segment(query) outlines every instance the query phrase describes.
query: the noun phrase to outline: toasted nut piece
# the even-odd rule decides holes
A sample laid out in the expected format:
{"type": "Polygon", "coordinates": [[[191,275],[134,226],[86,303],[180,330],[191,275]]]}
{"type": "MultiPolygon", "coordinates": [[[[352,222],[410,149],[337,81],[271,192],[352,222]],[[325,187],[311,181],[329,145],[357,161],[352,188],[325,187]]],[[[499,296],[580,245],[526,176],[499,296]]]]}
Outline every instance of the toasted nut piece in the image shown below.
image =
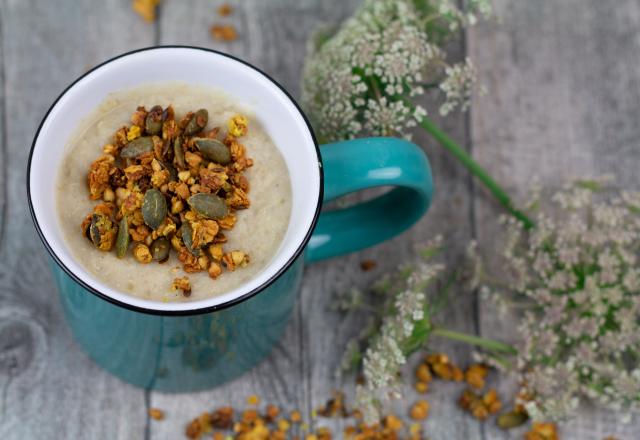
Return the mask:
{"type": "Polygon", "coordinates": [[[416,370],[415,375],[418,380],[422,382],[429,382],[432,380],[432,376],[428,366],[423,363],[417,366],[416,370]]]}
{"type": "Polygon", "coordinates": [[[237,115],[229,119],[228,124],[228,130],[230,135],[236,137],[244,136],[247,132],[248,121],[246,117],[242,115],[237,115]]]}
{"type": "Polygon", "coordinates": [[[221,25],[218,24],[211,26],[210,31],[211,35],[215,40],[226,41],[232,41],[237,39],[237,33],[234,26],[230,25],[221,25]]]}
{"type": "Polygon", "coordinates": [[[200,155],[188,151],[186,152],[185,153],[185,160],[190,167],[196,168],[202,163],[203,159],[200,155]]]}
{"type": "Polygon", "coordinates": [[[186,170],[184,171],[182,171],[178,172],[178,177],[180,181],[185,182],[191,177],[191,175],[190,171],[186,170]]]}
{"type": "Polygon", "coordinates": [[[184,204],[182,200],[176,197],[173,197],[172,200],[171,209],[171,213],[173,214],[177,214],[183,211],[184,207],[184,204]]]}
{"type": "Polygon", "coordinates": [[[106,188],[104,191],[103,196],[103,200],[107,202],[113,202],[115,199],[115,194],[111,188],[106,188]]]}
{"type": "Polygon", "coordinates": [[[289,417],[292,423],[297,423],[301,422],[302,418],[301,414],[299,411],[295,410],[293,412],[292,410],[289,416],[289,417]]]}
{"type": "Polygon", "coordinates": [[[410,412],[410,417],[415,420],[421,420],[425,419],[428,415],[430,406],[428,402],[424,400],[420,400],[411,407],[410,412]]]}
{"type": "Polygon", "coordinates": [[[208,249],[211,256],[214,260],[219,261],[223,258],[223,252],[222,245],[218,244],[214,244],[208,247],[208,249]]]}
{"type": "Polygon", "coordinates": [[[109,186],[109,170],[113,167],[114,160],[113,156],[105,155],[92,163],[87,177],[89,189],[90,197],[93,200],[97,200],[101,198],[105,189],[109,186]]]}
{"type": "Polygon", "coordinates": [[[403,425],[402,421],[397,417],[393,415],[389,415],[384,418],[384,426],[394,431],[398,431],[398,430],[402,429],[403,425]]]}
{"type": "Polygon", "coordinates": [[[162,166],[158,160],[154,158],[151,163],[151,167],[153,171],[160,171],[163,169],[162,166]]]}
{"type": "Polygon", "coordinates": [[[170,241],[173,248],[177,251],[178,251],[183,247],[183,243],[179,234],[175,234],[171,239],[170,241]]]}
{"type": "Polygon", "coordinates": [[[172,290],[181,290],[184,296],[186,297],[190,296],[191,292],[191,288],[189,279],[185,276],[180,278],[175,278],[172,284],[172,290]]]}
{"type": "MultiPolygon", "coordinates": [[[[185,183],[182,182],[175,186],[175,193],[180,197],[185,200],[189,198],[191,194],[188,187],[185,183]]],[[[187,170],[186,173],[190,173],[187,170]]]]}
{"type": "Polygon", "coordinates": [[[272,404],[268,404],[266,407],[265,413],[268,419],[272,421],[279,415],[280,411],[280,409],[276,406],[272,404]]]}
{"type": "Polygon", "coordinates": [[[198,257],[198,264],[201,270],[207,270],[209,266],[209,258],[205,255],[201,255],[203,256],[198,257]]]}
{"type": "Polygon", "coordinates": [[[139,127],[135,125],[131,126],[127,132],[127,141],[131,141],[141,136],[141,131],[140,127],[139,127]]]}
{"type": "Polygon", "coordinates": [[[208,273],[210,277],[215,279],[216,278],[222,273],[222,269],[220,265],[219,264],[215,262],[211,262],[210,267],[209,265],[208,273]]]}
{"type": "Polygon", "coordinates": [[[116,146],[112,144],[105,144],[103,147],[103,151],[104,153],[109,155],[114,156],[117,154],[118,150],[116,146]]]}
{"type": "Polygon", "coordinates": [[[415,386],[415,390],[420,393],[426,393],[428,390],[428,383],[426,382],[416,382],[415,386]]]}
{"type": "Polygon", "coordinates": [[[148,413],[150,417],[154,419],[159,421],[164,419],[165,415],[163,411],[157,408],[150,408],[148,413]]]}
{"type": "Polygon", "coordinates": [[[139,262],[145,264],[152,262],[152,257],[151,253],[149,249],[146,245],[141,243],[137,243],[133,249],[133,254],[135,259],[139,262]]]}

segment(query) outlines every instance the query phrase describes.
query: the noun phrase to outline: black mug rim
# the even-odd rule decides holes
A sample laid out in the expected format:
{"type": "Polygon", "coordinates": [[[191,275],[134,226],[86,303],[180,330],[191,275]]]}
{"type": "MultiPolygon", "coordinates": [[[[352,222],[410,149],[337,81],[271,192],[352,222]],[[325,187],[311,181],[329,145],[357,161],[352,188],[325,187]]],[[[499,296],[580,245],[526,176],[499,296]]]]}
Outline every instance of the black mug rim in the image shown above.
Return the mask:
{"type": "Polygon", "coordinates": [[[256,295],[270,286],[285,273],[302,254],[311,237],[317,223],[320,214],[323,196],[324,180],[323,166],[318,142],[309,120],[297,102],[285,88],[268,74],[250,63],[232,55],[212,49],[186,45],[158,45],[128,51],[108,59],[82,74],[64,89],[47,110],[39,125],[32,142],[28,158],[26,177],[28,205],[31,217],[39,237],[50,255],[57,265],[71,278],[78,284],[101,299],[128,310],[151,315],[168,316],[184,316],[205,314],[228,308],[243,302],[256,295]],[[115,299],[84,282],[63,263],[48,242],[40,226],[35,214],[31,196],[30,178],[33,155],[40,132],[49,115],[61,98],[81,80],[98,69],[118,59],[141,52],[150,51],[159,49],[185,49],[203,51],[226,57],[254,70],[270,81],[283,92],[300,114],[305,122],[314,144],[317,157],[319,176],[319,193],[313,218],[303,240],[285,264],[281,267],[267,280],[259,286],[235,298],[224,303],[206,307],[186,310],[159,310],[136,306],[115,299]]]}

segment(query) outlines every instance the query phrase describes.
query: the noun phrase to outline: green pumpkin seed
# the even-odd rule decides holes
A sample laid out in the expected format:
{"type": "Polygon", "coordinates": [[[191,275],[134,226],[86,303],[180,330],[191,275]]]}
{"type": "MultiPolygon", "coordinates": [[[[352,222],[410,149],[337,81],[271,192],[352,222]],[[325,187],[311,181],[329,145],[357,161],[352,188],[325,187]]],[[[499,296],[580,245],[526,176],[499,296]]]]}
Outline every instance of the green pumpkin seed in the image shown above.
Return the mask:
{"type": "Polygon", "coordinates": [[[198,257],[202,255],[202,251],[199,249],[194,249],[192,246],[193,242],[192,237],[192,228],[189,222],[185,221],[181,227],[182,239],[185,246],[189,252],[193,255],[198,257]]]}
{"type": "Polygon", "coordinates": [[[142,154],[152,151],[154,146],[153,140],[150,136],[146,136],[137,138],[131,141],[121,150],[120,155],[123,158],[134,158],[139,156],[142,154]]]}
{"type": "Polygon", "coordinates": [[[206,127],[208,120],[208,111],[205,109],[199,109],[191,118],[185,127],[184,132],[186,135],[191,136],[200,132],[206,127]]]}
{"type": "Polygon", "coordinates": [[[517,427],[522,425],[529,419],[526,413],[518,411],[512,411],[500,415],[497,420],[497,425],[502,429],[509,429],[517,427]]]}
{"type": "Polygon", "coordinates": [[[167,206],[165,196],[158,190],[153,188],[146,191],[143,202],[142,209],[143,218],[146,224],[154,230],[156,230],[163,222],[167,214],[167,206]]]}
{"type": "Polygon", "coordinates": [[[157,105],[152,107],[145,120],[145,129],[147,134],[156,135],[160,134],[162,130],[163,114],[163,110],[161,106],[157,105]]]}
{"type": "Polygon", "coordinates": [[[228,208],[223,199],[216,195],[207,193],[198,193],[188,198],[188,204],[199,214],[210,219],[219,219],[226,216],[228,213],[228,208]]]}
{"type": "Polygon", "coordinates": [[[93,214],[91,223],[89,229],[89,235],[91,240],[95,246],[99,246],[101,238],[99,227],[99,223],[104,222],[104,216],[100,214],[93,214]]]}
{"type": "Polygon", "coordinates": [[[170,242],[164,237],[159,237],[152,243],[150,249],[153,259],[158,262],[162,263],[168,260],[169,256],[170,248],[170,242]]]}
{"type": "Polygon", "coordinates": [[[187,167],[185,159],[184,151],[182,145],[182,137],[177,137],[174,142],[174,156],[176,165],[182,169],[186,169],[187,167]]]}
{"type": "Polygon", "coordinates": [[[89,237],[95,246],[103,250],[110,250],[106,248],[100,248],[102,236],[110,232],[115,226],[108,216],[102,214],[98,214],[94,213],[92,216],[92,220],[89,229],[89,237]]]}
{"type": "Polygon", "coordinates": [[[125,215],[121,220],[119,224],[119,228],[116,240],[115,246],[116,250],[116,254],[118,258],[122,258],[125,256],[128,249],[130,237],[129,238],[129,233],[127,217],[125,215]]]}
{"type": "Polygon", "coordinates": [[[204,157],[216,163],[224,165],[228,164],[231,160],[231,154],[229,148],[220,141],[216,139],[206,138],[195,138],[194,142],[199,151],[202,153],[204,157]]]}

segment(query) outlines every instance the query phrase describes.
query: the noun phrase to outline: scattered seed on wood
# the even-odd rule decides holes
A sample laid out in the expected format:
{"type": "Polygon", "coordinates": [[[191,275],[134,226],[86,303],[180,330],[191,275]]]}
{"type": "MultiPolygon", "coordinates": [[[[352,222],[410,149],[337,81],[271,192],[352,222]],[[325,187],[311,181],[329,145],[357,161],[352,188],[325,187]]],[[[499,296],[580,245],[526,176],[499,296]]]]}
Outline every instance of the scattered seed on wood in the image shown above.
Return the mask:
{"type": "Polygon", "coordinates": [[[214,40],[223,41],[229,42],[237,39],[237,33],[235,28],[233,25],[223,24],[215,24],[210,27],[210,32],[214,40]]]}

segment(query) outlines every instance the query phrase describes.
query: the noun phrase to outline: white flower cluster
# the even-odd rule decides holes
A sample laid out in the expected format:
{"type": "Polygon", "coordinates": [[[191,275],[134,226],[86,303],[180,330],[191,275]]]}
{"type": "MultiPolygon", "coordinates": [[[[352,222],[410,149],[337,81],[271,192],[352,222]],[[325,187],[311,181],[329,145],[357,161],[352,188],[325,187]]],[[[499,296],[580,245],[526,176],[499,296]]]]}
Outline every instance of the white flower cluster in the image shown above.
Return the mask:
{"type": "Polygon", "coordinates": [[[323,142],[352,138],[361,135],[402,135],[409,138],[408,131],[427,114],[423,108],[413,103],[415,97],[424,94],[426,84],[432,87],[440,86],[446,100],[440,112],[447,114],[457,107],[466,107],[475,73],[468,60],[464,64],[450,65],[446,62],[446,55],[435,42],[433,35],[442,33],[435,23],[444,23],[452,29],[473,23],[477,14],[486,15],[490,12],[489,0],[472,0],[467,11],[459,10],[452,0],[365,0],[359,10],[333,34],[319,34],[310,46],[303,74],[302,96],[303,104],[312,120],[316,133],[323,142]]]}
{"type": "Polygon", "coordinates": [[[640,193],[614,192],[601,180],[577,181],[568,185],[552,197],[553,209],[539,212],[534,230],[524,231],[520,223],[513,219],[504,220],[507,226],[507,244],[504,251],[508,272],[512,275],[511,289],[520,298],[524,298],[531,307],[522,320],[520,330],[523,340],[517,362],[524,394],[534,398],[524,403],[530,415],[537,419],[559,419],[572,414],[583,396],[611,409],[629,414],[640,410],[640,265],[638,253],[640,249],[640,193]]]}
{"type": "Polygon", "coordinates": [[[445,67],[446,78],[440,83],[439,87],[444,93],[446,97],[445,101],[440,107],[439,112],[442,116],[446,116],[458,107],[463,111],[469,107],[473,90],[473,86],[476,81],[476,70],[468,57],[464,63],[459,63],[445,67]]]}
{"type": "Polygon", "coordinates": [[[378,332],[364,354],[363,367],[364,385],[359,385],[356,392],[357,407],[361,409],[367,423],[373,423],[379,421],[382,403],[385,399],[401,397],[401,383],[398,373],[400,369],[406,362],[405,343],[411,336],[414,330],[415,324],[425,318],[425,311],[427,307],[425,291],[428,286],[444,268],[441,264],[421,263],[417,268],[413,270],[405,280],[401,290],[392,298],[393,302],[392,313],[385,315],[378,332]]]}
{"type": "Polygon", "coordinates": [[[456,30],[460,26],[471,26],[477,23],[479,15],[487,19],[492,13],[490,3],[485,0],[469,0],[466,6],[466,10],[461,10],[456,4],[450,0],[439,0],[436,2],[438,12],[449,19],[449,26],[450,30],[456,30]]]}

